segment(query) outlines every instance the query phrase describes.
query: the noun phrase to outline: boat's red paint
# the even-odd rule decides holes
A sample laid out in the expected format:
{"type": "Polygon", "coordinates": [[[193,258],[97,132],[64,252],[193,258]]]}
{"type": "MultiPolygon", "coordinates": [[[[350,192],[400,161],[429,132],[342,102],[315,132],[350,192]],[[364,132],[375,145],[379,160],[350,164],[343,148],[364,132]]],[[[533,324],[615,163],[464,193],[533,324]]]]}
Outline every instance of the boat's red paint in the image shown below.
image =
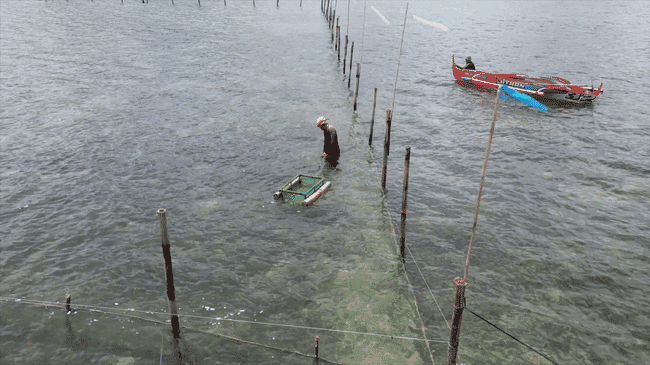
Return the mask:
{"type": "Polygon", "coordinates": [[[579,104],[587,104],[591,103],[603,92],[601,83],[598,89],[585,85],[576,85],[565,79],[555,76],[547,76],[531,77],[521,74],[499,74],[491,73],[475,70],[466,70],[461,68],[456,65],[454,56],[452,56],[452,68],[454,77],[459,84],[484,90],[497,89],[501,84],[505,84],[515,90],[528,95],[540,101],[554,101],[562,103],[579,104]]]}

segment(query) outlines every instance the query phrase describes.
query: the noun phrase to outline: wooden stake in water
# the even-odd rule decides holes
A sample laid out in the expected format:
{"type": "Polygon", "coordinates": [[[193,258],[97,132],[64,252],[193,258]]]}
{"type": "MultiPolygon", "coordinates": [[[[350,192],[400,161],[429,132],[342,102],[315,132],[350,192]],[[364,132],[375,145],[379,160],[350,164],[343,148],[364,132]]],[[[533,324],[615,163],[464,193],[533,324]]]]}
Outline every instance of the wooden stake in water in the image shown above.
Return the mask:
{"type": "Polygon", "coordinates": [[[352,63],[353,58],[354,42],[351,42],[351,48],[349,68],[348,89],[349,88],[350,88],[352,70],[352,66],[353,62],[352,63]]]}
{"type": "Polygon", "coordinates": [[[330,28],[332,32],[331,38],[331,42],[334,43],[335,41],[335,28],[334,28],[332,19],[328,18],[328,25],[330,28]]]}
{"type": "Polygon", "coordinates": [[[369,146],[373,145],[372,144],[373,137],[373,133],[375,117],[375,113],[377,97],[377,88],[374,88],[374,93],[373,106],[371,122],[370,128],[369,139],[369,146]]]}
{"type": "Polygon", "coordinates": [[[319,358],[319,336],[315,336],[315,357],[317,361],[319,358]]]}
{"type": "Polygon", "coordinates": [[[493,115],[490,133],[485,155],[482,174],[481,177],[474,218],[472,232],[469,243],[464,276],[465,281],[467,279],[472,249],[475,237],[480,206],[484,185],[486,170],[491,148],[499,106],[501,89],[498,89],[496,95],[496,100],[493,115]]]}
{"type": "Polygon", "coordinates": [[[71,301],[71,295],[68,293],[66,293],[66,311],[69,313],[71,313],[71,305],[70,307],[71,301]]]}
{"type": "Polygon", "coordinates": [[[345,38],[344,58],[343,67],[343,73],[345,76],[346,70],[346,65],[347,55],[348,39],[348,35],[346,35],[345,38]]]}
{"type": "Polygon", "coordinates": [[[386,188],[387,163],[387,159],[389,154],[390,134],[391,124],[392,112],[389,108],[386,112],[386,125],[384,145],[384,151],[382,169],[382,175],[381,184],[382,190],[386,188]]]}
{"type": "Polygon", "coordinates": [[[456,365],[456,360],[458,352],[460,330],[463,308],[464,310],[466,302],[465,299],[465,290],[467,283],[465,279],[457,277],[455,280],[456,290],[454,308],[448,348],[448,360],[447,365],[456,365]]]}
{"type": "Polygon", "coordinates": [[[162,208],[157,211],[159,220],[161,235],[161,242],[163,254],[165,262],[166,288],[168,299],[168,305],[171,316],[172,332],[175,339],[180,339],[180,331],[178,315],[175,300],[175,293],[170,245],[168,237],[167,221],[166,216],[166,210],[162,208]]]}
{"type": "MultiPolygon", "coordinates": [[[[341,38],[340,27],[341,26],[337,25],[337,45],[338,54],[337,59],[338,57],[338,62],[340,62],[341,44],[341,38]]],[[[337,23],[338,25],[338,17],[337,19],[337,23]]]]}
{"type": "Polygon", "coordinates": [[[357,109],[357,102],[359,89],[360,81],[360,63],[357,63],[356,82],[354,97],[353,110],[356,111],[357,109]]]}
{"type": "Polygon", "coordinates": [[[403,194],[401,209],[401,222],[400,245],[400,253],[403,263],[405,259],[405,241],[406,219],[407,204],[408,192],[409,172],[410,168],[410,159],[411,147],[407,145],[405,154],[404,171],[403,194]]]}

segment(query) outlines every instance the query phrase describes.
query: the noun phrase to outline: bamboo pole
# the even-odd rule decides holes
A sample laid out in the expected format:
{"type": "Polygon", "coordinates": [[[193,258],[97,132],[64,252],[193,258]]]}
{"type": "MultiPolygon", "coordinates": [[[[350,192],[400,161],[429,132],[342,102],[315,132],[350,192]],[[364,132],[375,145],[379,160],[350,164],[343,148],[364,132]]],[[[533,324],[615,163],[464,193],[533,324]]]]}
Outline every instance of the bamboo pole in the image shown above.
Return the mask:
{"type": "Polygon", "coordinates": [[[462,313],[466,303],[465,298],[465,290],[468,284],[465,279],[457,277],[455,280],[456,288],[454,310],[450,332],[450,336],[448,348],[448,360],[447,365],[456,365],[456,360],[458,352],[459,341],[462,313]]]}
{"type": "Polygon", "coordinates": [[[374,88],[374,93],[373,106],[371,122],[370,128],[369,139],[369,146],[373,145],[372,144],[373,137],[373,133],[375,118],[375,111],[376,107],[377,95],[378,88],[374,88]]]}
{"type": "Polygon", "coordinates": [[[360,81],[360,63],[357,63],[356,82],[354,97],[353,110],[356,111],[357,109],[357,102],[359,89],[360,81]]]}
{"type": "Polygon", "coordinates": [[[398,62],[395,81],[394,88],[392,104],[391,106],[392,110],[394,110],[394,106],[396,93],[396,88],[397,84],[400,65],[401,59],[402,49],[406,23],[407,19],[408,9],[408,3],[407,3],[404,21],[403,30],[400,46],[398,58],[398,62]]]}
{"type": "Polygon", "coordinates": [[[172,332],[175,339],[180,339],[180,329],[177,310],[175,300],[175,290],[174,285],[172,263],[170,245],[168,235],[167,221],[165,209],[162,208],[157,211],[159,220],[161,235],[161,242],[163,254],[165,262],[166,287],[169,311],[171,314],[171,318],[172,332]]]}
{"type": "Polygon", "coordinates": [[[496,94],[496,100],[493,115],[490,133],[485,155],[482,174],[481,177],[474,218],[470,240],[468,247],[464,277],[465,280],[467,280],[470,261],[472,248],[474,243],[480,206],[484,186],[486,170],[491,148],[499,106],[501,89],[499,88],[496,94]]]}
{"type": "Polygon", "coordinates": [[[387,109],[386,114],[386,125],[384,145],[384,149],[382,169],[382,175],[381,184],[382,190],[386,188],[387,163],[387,162],[390,139],[390,133],[392,113],[391,109],[387,109]]]}
{"type": "Polygon", "coordinates": [[[400,253],[403,263],[405,259],[405,246],[406,224],[407,201],[408,199],[408,185],[409,179],[410,161],[411,147],[407,146],[405,151],[404,174],[403,191],[403,195],[401,209],[401,222],[400,245],[400,253]]]}

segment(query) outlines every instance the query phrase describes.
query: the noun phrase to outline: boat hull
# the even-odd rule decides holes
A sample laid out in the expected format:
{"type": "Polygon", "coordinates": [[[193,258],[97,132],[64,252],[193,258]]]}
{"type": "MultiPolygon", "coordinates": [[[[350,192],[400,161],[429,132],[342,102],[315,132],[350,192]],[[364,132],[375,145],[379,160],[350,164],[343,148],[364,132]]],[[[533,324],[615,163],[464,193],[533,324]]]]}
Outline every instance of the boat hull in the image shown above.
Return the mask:
{"type": "Polygon", "coordinates": [[[454,57],[452,55],[452,68],[454,77],[459,85],[474,88],[478,90],[485,91],[495,90],[504,84],[517,91],[530,96],[541,102],[559,103],[565,105],[589,105],[603,92],[601,83],[599,88],[595,89],[586,85],[576,85],[562,78],[554,76],[549,76],[531,77],[521,74],[501,74],[491,73],[475,70],[466,70],[456,66],[454,57]]]}

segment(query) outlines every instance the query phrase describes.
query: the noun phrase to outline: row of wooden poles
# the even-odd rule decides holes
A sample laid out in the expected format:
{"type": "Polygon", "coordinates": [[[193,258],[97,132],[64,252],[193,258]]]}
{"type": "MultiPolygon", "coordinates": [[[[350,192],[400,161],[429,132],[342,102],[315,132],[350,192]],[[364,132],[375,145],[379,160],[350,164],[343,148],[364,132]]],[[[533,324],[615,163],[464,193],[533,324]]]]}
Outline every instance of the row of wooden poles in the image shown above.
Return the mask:
{"type": "MultiPolygon", "coordinates": [[[[462,314],[465,307],[465,289],[467,285],[466,278],[457,277],[454,281],[456,286],[454,306],[448,349],[448,365],[455,365],[457,358],[462,314]]],[[[408,145],[405,149],[404,168],[404,175],[401,207],[399,251],[403,263],[405,259],[406,217],[408,201],[408,190],[411,149],[408,145]]],[[[331,39],[337,52],[338,61],[341,61],[341,34],[339,22],[333,0],[321,0],[321,9],[327,20],[332,35],[331,39]]],[[[384,149],[382,165],[381,185],[382,189],[386,190],[387,163],[390,150],[390,136],[392,120],[392,109],[386,109],[386,122],[384,138],[384,149]]],[[[374,88],[373,104],[368,144],[372,146],[377,96],[377,88],[374,88]]],[[[357,111],[357,104],[359,88],[361,63],[357,63],[356,84],[354,95],[353,110],[357,111]]],[[[348,40],[348,35],[345,35],[345,40],[343,62],[343,75],[346,71],[346,64],[348,40]]],[[[350,85],[354,43],[352,41],[350,51],[350,61],[348,81],[348,89],[350,85]]]]}
{"type": "MultiPolygon", "coordinates": [[[[280,7],[279,6],[279,0],[276,0],[276,6],[280,7]]],[[[142,0],[142,3],[148,3],[148,0],[142,0]]],[[[253,6],[255,6],[255,0],[252,0],[253,6]]],[[[224,5],[227,5],[227,1],[225,0],[224,1],[224,5]]],[[[302,8],[302,0],[300,0],[300,5],[302,8]]],[[[198,4],[201,5],[200,0],[198,0],[198,4]]],[[[174,0],[172,0],[172,4],[174,4],[174,0]]],[[[124,1],[125,0],[121,0],[122,4],[124,1]]],[[[93,0],[91,0],[92,3],[93,0]]]]}

